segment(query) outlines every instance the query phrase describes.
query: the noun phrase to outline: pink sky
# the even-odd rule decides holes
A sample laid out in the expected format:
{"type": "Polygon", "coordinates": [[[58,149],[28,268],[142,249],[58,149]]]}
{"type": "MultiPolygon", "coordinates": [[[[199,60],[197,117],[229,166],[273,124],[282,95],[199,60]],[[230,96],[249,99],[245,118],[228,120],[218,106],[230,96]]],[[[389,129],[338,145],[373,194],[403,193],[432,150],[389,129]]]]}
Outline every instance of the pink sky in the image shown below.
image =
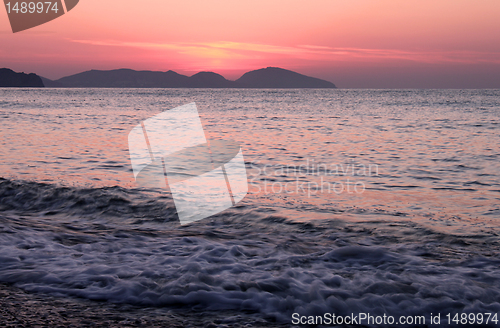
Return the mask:
{"type": "Polygon", "coordinates": [[[17,71],[32,72],[53,79],[91,69],[130,68],[140,70],[173,70],[188,75],[204,70],[215,71],[230,79],[235,79],[248,70],[271,66],[278,66],[331,81],[344,88],[500,88],[500,0],[467,1],[461,0],[309,0],[194,0],[178,1],[82,0],[73,10],[58,19],[32,29],[12,34],[5,9],[0,11],[0,67],[8,67],[17,71]]]}

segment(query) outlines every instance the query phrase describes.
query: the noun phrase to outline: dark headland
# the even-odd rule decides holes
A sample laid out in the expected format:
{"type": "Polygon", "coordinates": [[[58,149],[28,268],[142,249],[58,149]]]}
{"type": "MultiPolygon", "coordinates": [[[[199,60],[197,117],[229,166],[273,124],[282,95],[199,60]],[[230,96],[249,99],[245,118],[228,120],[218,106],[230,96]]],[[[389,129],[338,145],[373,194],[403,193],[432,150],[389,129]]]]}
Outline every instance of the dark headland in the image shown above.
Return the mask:
{"type": "Polygon", "coordinates": [[[269,68],[260,69],[248,72],[244,74],[237,80],[235,82],[244,87],[251,88],[337,88],[333,83],[320,79],[307,76],[285,69],[274,67],[267,67],[269,68]]]}
{"type": "Polygon", "coordinates": [[[39,76],[33,73],[28,74],[22,73],[17,73],[10,69],[6,68],[0,68],[0,87],[44,87],[42,80],[39,76]]]}
{"type": "Polygon", "coordinates": [[[200,72],[189,77],[170,70],[166,72],[152,71],[138,71],[129,69],[103,70],[92,70],[65,77],[54,81],[43,78],[45,86],[50,87],[68,87],[79,88],[92,87],[99,88],[103,87],[108,88],[336,88],[336,86],[331,82],[307,76],[286,69],[271,67],[261,69],[248,72],[235,81],[228,80],[221,75],[213,72],[200,72]]]}

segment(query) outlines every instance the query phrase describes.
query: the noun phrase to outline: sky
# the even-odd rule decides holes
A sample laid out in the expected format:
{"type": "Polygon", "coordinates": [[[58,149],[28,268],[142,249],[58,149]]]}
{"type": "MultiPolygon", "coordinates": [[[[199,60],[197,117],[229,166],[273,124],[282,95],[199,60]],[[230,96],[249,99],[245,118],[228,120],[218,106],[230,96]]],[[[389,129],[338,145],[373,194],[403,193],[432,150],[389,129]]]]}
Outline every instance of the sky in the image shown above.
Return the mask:
{"type": "Polygon", "coordinates": [[[33,72],[52,80],[91,69],[173,70],[181,74],[192,75],[200,71],[213,71],[235,80],[247,71],[271,66],[280,67],[333,82],[340,88],[500,88],[500,0],[289,0],[189,0],[177,1],[155,0],[134,1],[128,0],[81,0],[77,6],[65,15],[43,25],[13,34],[5,10],[0,9],[0,66],[27,73],[33,72]]]}

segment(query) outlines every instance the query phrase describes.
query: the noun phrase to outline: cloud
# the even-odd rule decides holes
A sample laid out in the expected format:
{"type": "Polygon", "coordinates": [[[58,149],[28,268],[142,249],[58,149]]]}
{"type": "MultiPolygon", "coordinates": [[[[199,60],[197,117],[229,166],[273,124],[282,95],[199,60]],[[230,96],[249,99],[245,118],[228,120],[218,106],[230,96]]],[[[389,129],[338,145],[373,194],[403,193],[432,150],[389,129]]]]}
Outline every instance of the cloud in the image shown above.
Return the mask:
{"type": "Polygon", "coordinates": [[[74,42],[98,46],[130,47],[157,50],[172,51],[198,59],[257,59],[273,55],[316,61],[390,61],[399,60],[426,63],[500,63],[500,53],[492,52],[466,51],[421,51],[394,49],[377,49],[332,47],[317,45],[284,46],[253,43],[223,41],[213,42],[188,42],[166,43],[142,42],[81,40],[70,40],[74,42]]]}

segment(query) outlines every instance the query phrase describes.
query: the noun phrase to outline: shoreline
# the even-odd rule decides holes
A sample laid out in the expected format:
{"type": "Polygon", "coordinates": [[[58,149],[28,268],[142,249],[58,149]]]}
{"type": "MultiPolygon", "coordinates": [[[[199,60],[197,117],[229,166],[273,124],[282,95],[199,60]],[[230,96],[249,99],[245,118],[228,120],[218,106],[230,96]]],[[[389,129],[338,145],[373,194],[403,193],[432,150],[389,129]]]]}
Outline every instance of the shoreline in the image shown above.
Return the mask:
{"type": "Polygon", "coordinates": [[[205,311],[200,312],[181,309],[141,307],[125,304],[117,304],[80,299],[70,298],[37,293],[30,293],[9,284],[0,283],[0,324],[4,327],[49,327],[54,328],[71,327],[75,328],[86,327],[108,327],[112,328],[133,327],[169,327],[173,328],[196,327],[214,328],[219,327],[262,327],[292,327],[292,325],[269,322],[256,316],[251,316],[232,311],[209,312],[205,311]]]}

